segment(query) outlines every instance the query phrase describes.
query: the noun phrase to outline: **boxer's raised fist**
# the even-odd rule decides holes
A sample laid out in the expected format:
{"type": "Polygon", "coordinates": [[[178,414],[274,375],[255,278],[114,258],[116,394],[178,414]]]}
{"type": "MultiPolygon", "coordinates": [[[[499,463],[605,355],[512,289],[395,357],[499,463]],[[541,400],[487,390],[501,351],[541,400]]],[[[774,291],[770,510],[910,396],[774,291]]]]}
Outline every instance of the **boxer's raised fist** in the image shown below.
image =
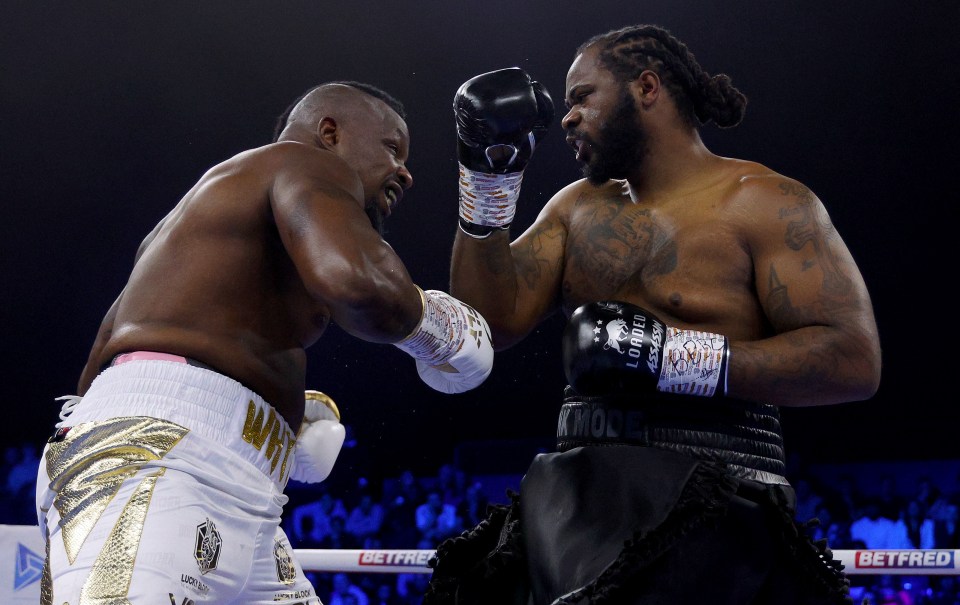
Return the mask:
{"type": "Polygon", "coordinates": [[[666,325],[650,312],[632,304],[616,301],[602,301],[581,305],[571,316],[563,335],[563,363],[568,382],[582,395],[604,395],[654,390],[672,393],[703,396],[724,395],[726,391],[726,373],[729,361],[729,348],[725,336],[694,330],[682,330],[666,325]]]}
{"type": "Polygon", "coordinates": [[[523,170],[537,145],[544,137],[553,118],[554,106],[551,97],[545,88],[520,68],[512,67],[478,75],[464,82],[456,93],[453,106],[456,119],[458,140],[458,159],[467,169],[489,173],[519,172],[523,170]]]}
{"type": "Polygon", "coordinates": [[[545,136],[553,116],[554,108],[551,97],[544,87],[519,68],[513,67],[481,74],[464,82],[457,92],[453,103],[458,137],[457,150],[459,165],[459,203],[460,229],[473,238],[484,238],[497,230],[507,230],[514,217],[524,170],[537,145],[545,136]]]}

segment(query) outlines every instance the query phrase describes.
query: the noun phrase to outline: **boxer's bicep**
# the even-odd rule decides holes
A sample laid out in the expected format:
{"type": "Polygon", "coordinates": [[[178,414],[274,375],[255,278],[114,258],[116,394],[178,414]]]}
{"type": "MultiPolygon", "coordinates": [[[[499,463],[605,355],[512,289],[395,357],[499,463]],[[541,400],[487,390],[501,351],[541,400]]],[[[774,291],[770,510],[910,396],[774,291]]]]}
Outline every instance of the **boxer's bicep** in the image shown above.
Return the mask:
{"type": "Polygon", "coordinates": [[[775,191],[768,194],[757,214],[756,229],[750,244],[756,271],[756,287],[761,305],[775,332],[786,337],[771,340],[778,343],[777,359],[795,359],[795,365],[817,375],[822,397],[829,392],[842,393],[843,398],[865,399],[871,395],[879,381],[880,363],[879,338],[869,295],[860,271],[820,200],[806,186],[789,179],[774,181],[775,191]]]}
{"type": "Polygon", "coordinates": [[[802,184],[782,176],[769,174],[743,179],[736,198],[723,214],[736,222],[741,242],[753,265],[755,294],[766,320],[762,336],[754,340],[734,340],[730,343],[728,392],[732,397],[784,406],[812,406],[867,399],[875,392],[879,381],[880,352],[869,299],[855,264],[829,219],[821,202],[802,184]]]}
{"type": "Polygon", "coordinates": [[[823,204],[808,188],[790,179],[781,179],[774,187],[768,186],[762,209],[758,211],[757,232],[752,236],[751,247],[757,278],[756,287],[767,316],[778,332],[810,325],[841,325],[870,305],[862,277],[849,251],[833,225],[823,204]]]}
{"type": "Polygon", "coordinates": [[[381,342],[392,342],[406,335],[416,325],[420,312],[419,296],[402,261],[373,228],[353,192],[339,184],[311,179],[300,179],[274,187],[272,203],[273,216],[282,242],[307,290],[315,300],[328,308],[332,319],[349,333],[366,340],[381,342]]]}

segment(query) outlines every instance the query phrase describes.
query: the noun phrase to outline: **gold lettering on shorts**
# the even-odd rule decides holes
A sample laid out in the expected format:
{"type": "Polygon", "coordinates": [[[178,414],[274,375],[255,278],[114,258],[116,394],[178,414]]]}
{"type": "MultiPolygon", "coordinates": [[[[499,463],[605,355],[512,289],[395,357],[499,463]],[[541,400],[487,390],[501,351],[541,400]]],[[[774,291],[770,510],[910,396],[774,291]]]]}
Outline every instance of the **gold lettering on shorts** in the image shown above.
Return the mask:
{"type": "Polygon", "coordinates": [[[248,401],[248,407],[242,435],[243,439],[254,446],[257,451],[261,449],[270,431],[273,427],[276,420],[276,414],[274,410],[270,409],[270,414],[266,424],[264,422],[264,409],[257,406],[253,400],[248,401]]]}
{"type": "Polygon", "coordinates": [[[287,457],[292,444],[291,433],[286,424],[272,407],[267,406],[259,407],[254,401],[250,399],[242,434],[243,440],[249,443],[259,451],[267,444],[264,454],[271,462],[271,473],[276,469],[277,465],[283,462],[281,466],[281,478],[285,470],[287,457]],[[264,407],[268,408],[269,416],[265,414],[264,407]]]}
{"type": "Polygon", "coordinates": [[[281,435],[281,430],[284,426],[278,421],[274,423],[274,427],[270,434],[270,437],[265,454],[268,458],[272,460],[271,471],[273,471],[280,459],[285,443],[285,439],[286,435],[281,435]]]}
{"type": "Polygon", "coordinates": [[[284,455],[283,460],[281,467],[279,479],[281,482],[285,482],[288,475],[288,470],[293,466],[288,467],[287,461],[288,463],[289,456],[293,449],[295,445],[295,440],[292,440],[284,455]]]}

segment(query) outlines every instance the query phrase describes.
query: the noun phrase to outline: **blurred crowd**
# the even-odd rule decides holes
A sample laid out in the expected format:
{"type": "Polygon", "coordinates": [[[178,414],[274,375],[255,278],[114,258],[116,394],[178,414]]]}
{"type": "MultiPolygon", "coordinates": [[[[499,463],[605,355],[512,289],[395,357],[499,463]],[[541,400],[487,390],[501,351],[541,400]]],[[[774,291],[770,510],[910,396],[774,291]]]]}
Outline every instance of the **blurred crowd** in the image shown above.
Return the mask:
{"type": "MultiPolygon", "coordinates": [[[[485,516],[490,500],[480,479],[469,475],[451,463],[445,463],[431,476],[417,476],[410,470],[377,483],[359,477],[355,485],[339,490],[328,484],[301,486],[293,485],[287,490],[291,498],[284,521],[284,528],[295,548],[340,549],[435,549],[439,543],[479,523],[485,516]]],[[[422,573],[396,574],[337,574],[309,573],[325,605],[356,603],[360,605],[419,605],[430,575],[422,573]]],[[[515,488],[520,487],[517,475],[515,488]]]]}
{"type": "MultiPolygon", "coordinates": [[[[817,539],[825,539],[832,550],[883,549],[960,549],[960,473],[950,478],[950,485],[940,485],[931,475],[903,476],[892,471],[881,474],[871,485],[863,485],[855,474],[843,474],[829,484],[803,468],[794,468],[789,477],[797,495],[796,520],[808,523],[810,533],[817,539]]],[[[851,575],[853,602],[874,605],[960,605],[956,576],[851,575]]]]}
{"type": "MultiPolygon", "coordinates": [[[[495,483],[500,493],[493,493],[485,475],[470,474],[451,462],[442,462],[426,476],[405,470],[392,477],[374,478],[363,472],[343,473],[325,483],[308,485],[291,482],[286,491],[290,498],[284,513],[284,528],[295,549],[433,549],[445,539],[472,527],[484,518],[489,503],[506,503],[508,499],[502,476],[495,483]]],[[[944,477],[906,476],[890,471],[868,485],[855,473],[842,475],[828,483],[798,464],[793,464],[788,476],[797,491],[797,520],[805,523],[815,539],[826,539],[833,550],[876,549],[960,549],[960,472],[945,483],[944,477]]],[[[430,574],[338,573],[308,573],[325,605],[419,605],[430,574]]],[[[960,605],[957,576],[851,575],[853,602],[874,605],[960,605]]],[[[0,524],[35,525],[34,492],[40,449],[33,445],[7,445],[0,480],[0,524]]],[[[507,479],[508,489],[519,490],[521,474],[507,479]]]]}

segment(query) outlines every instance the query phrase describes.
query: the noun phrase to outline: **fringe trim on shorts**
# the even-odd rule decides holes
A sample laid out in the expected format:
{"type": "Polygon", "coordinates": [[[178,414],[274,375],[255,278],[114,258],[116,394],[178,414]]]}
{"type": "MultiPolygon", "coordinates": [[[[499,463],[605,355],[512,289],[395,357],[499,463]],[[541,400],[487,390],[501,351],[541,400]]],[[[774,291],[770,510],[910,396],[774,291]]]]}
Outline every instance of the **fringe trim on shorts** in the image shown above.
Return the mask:
{"type": "Polygon", "coordinates": [[[771,526],[779,530],[788,557],[796,563],[796,570],[817,591],[839,605],[850,605],[854,602],[849,595],[850,587],[850,580],[843,572],[844,567],[840,561],[834,559],[832,551],[828,548],[826,539],[813,540],[809,532],[821,523],[817,518],[801,523],[794,518],[787,507],[782,492],[768,488],[768,495],[775,506],[769,507],[771,517],[771,526]]]}
{"type": "Polygon", "coordinates": [[[475,527],[442,542],[428,564],[434,571],[421,605],[464,605],[474,603],[488,603],[526,605],[528,592],[526,576],[527,570],[521,539],[520,525],[519,494],[510,489],[506,492],[511,501],[510,505],[492,505],[488,507],[488,516],[475,527]]]}
{"type": "MultiPolygon", "coordinates": [[[[477,526],[441,543],[428,565],[435,570],[422,602],[423,605],[469,605],[473,604],[526,605],[529,592],[526,564],[520,526],[519,495],[511,490],[507,494],[512,502],[508,505],[490,505],[487,517],[477,526]]],[[[590,583],[555,600],[551,605],[616,605],[623,590],[644,577],[644,569],[670,549],[677,540],[697,528],[714,524],[725,514],[738,485],[722,463],[701,462],[693,472],[683,489],[675,507],[660,525],[648,531],[638,531],[626,540],[618,557],[590,583]]],[[[814,541],[808,531],[820,523],[815,519],[802,524],[794,519],[782,491],[772,488],[767,488],[769,528],[779,537],[787,558],[795,563],[795,570],[812,589],[836,605],[852,605],[849,593],[850,582],[824,540],[814,541]]]]}

